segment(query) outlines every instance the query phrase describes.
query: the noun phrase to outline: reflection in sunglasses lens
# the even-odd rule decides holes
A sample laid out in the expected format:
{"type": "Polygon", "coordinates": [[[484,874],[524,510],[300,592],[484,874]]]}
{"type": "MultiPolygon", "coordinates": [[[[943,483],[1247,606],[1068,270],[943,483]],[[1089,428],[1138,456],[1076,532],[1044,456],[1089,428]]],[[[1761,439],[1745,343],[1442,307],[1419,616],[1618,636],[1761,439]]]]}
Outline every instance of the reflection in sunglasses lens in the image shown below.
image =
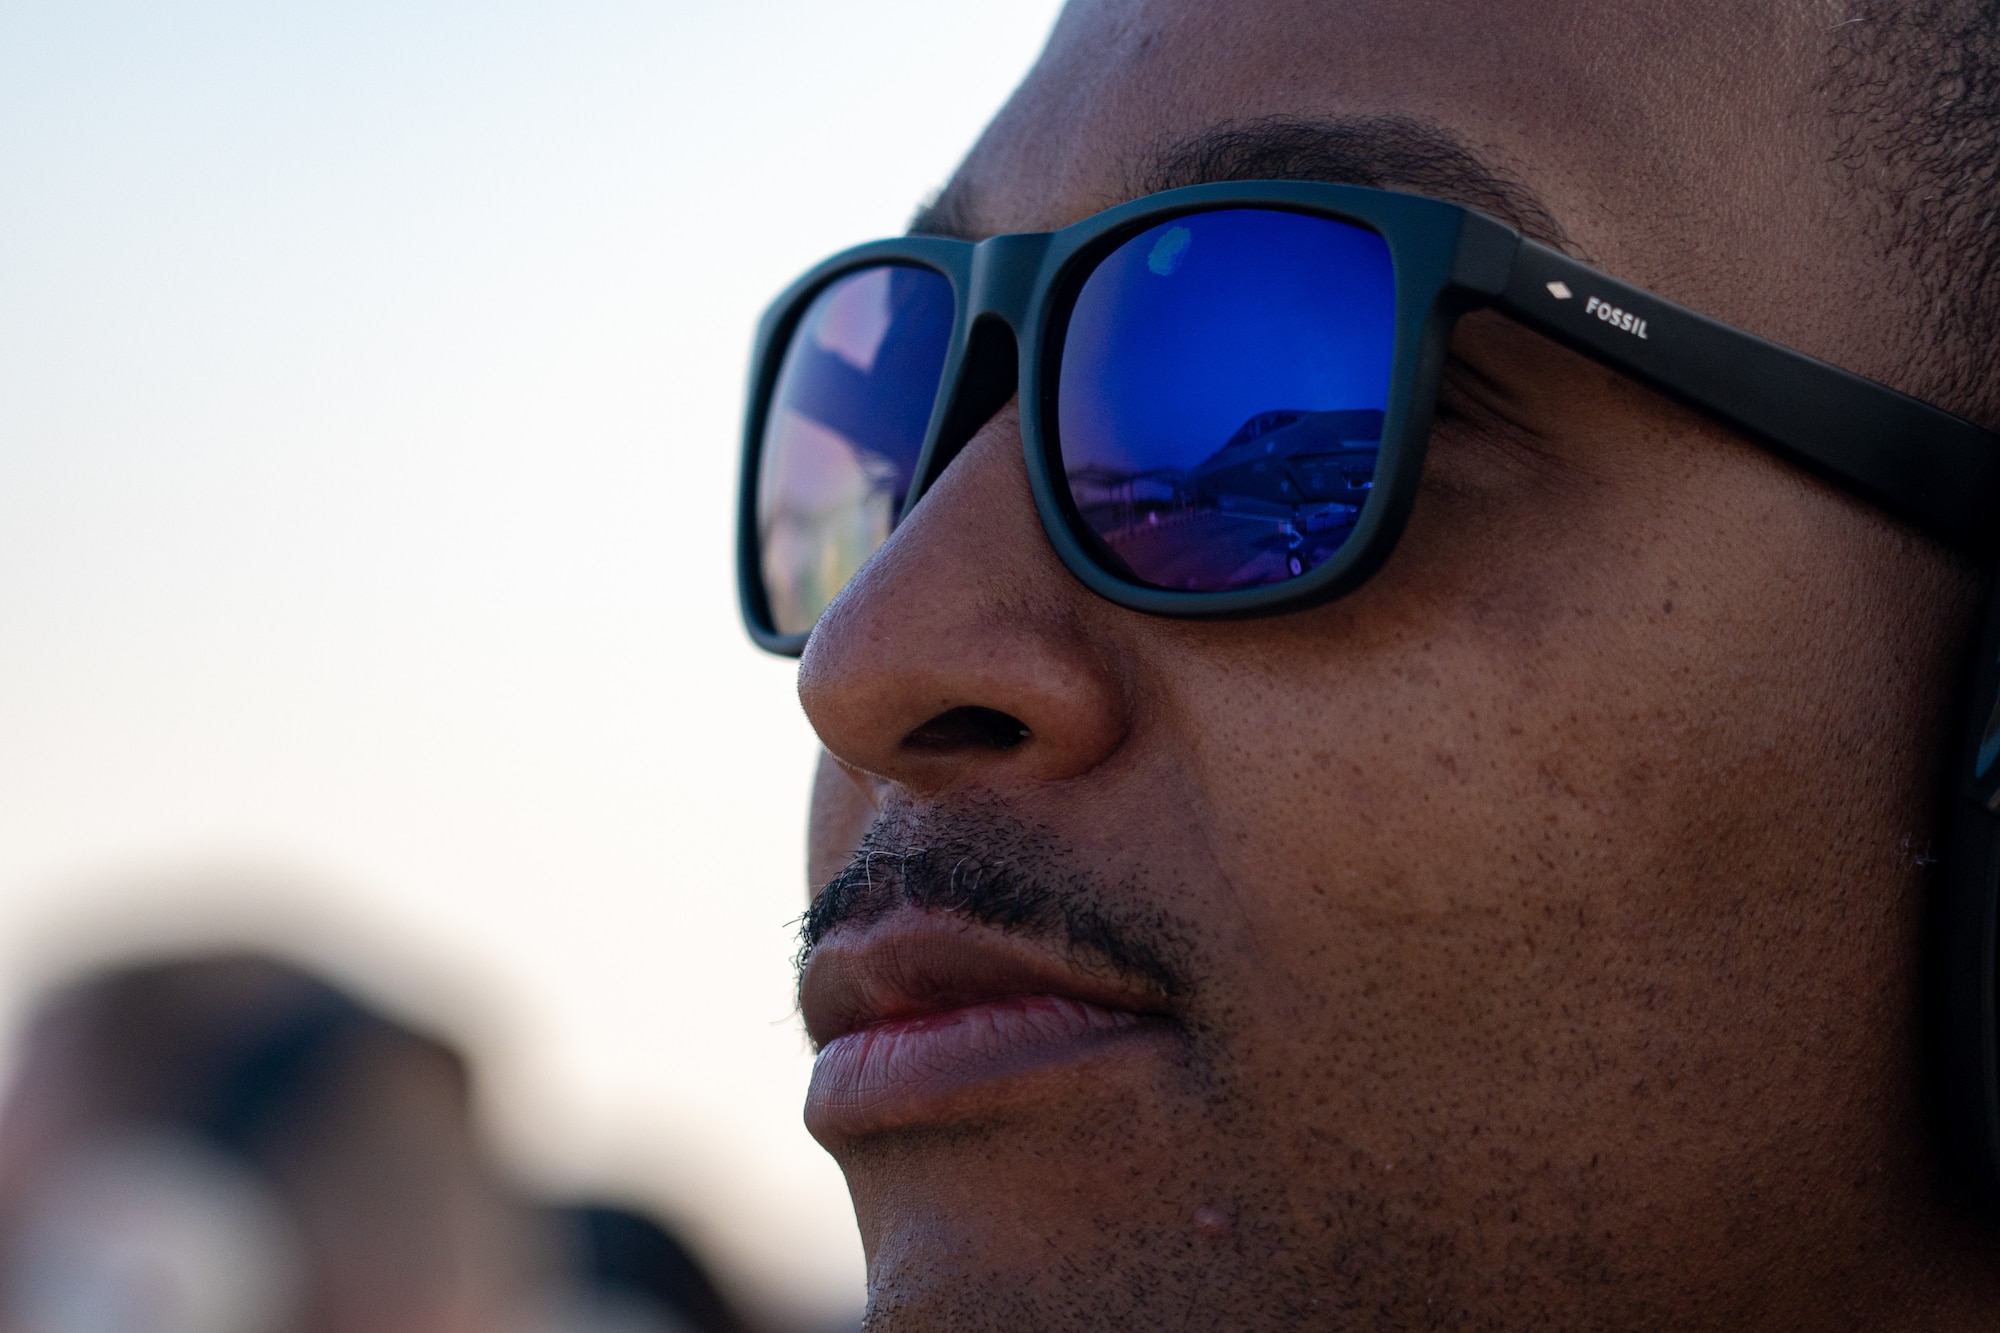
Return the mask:
{"type": "Polygon", "coordinates": [[[950,337],[954,308],[951,284],[935,271],[887,264],[852,273],[832,283],[813,300],[791,338],[771,402],[758,463],[756,511],[761,572],[773,630],[783,634],[804,633],[867,558],[885,541],[906,496],[935,398],[950,337]]]}
{"type": "Polygon", "coordinates": [[[1062,465],[1073,502],[1119,571],[1144,584],[1175,590],[1226,591],[1284,582],[1322,565],[1342,548],[1372,488],[1393,356],[1396,292],[1391,257],[1380,235],[1342,222],[1276,210],[1234,209],[1187,215],[1136,236],[1108,255],[1084,282],[1070,320],[1061,355],[1057,420],[1062,465]]]}

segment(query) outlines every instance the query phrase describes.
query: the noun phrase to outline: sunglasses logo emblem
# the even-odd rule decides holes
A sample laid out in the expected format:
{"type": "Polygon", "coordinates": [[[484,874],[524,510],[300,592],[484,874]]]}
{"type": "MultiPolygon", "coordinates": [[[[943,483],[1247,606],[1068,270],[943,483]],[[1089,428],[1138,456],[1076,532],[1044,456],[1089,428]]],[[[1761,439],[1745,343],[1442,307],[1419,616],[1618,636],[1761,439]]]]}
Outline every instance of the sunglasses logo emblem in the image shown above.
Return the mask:
{"type": "Polygon", "coordinates": [[[1588,301],[1585,308],[1586,313],[1594,313],[1599,319],[1641,339],[1648,339],[1646,321],[1631,313],[1610,305],[1593,296],[1588,301]]]}
{"type": "MultiPolygon", "coordinates": [[[[1593,296],[1587,300],[1585,311],[1623,331],[1645,340],[1649,340],[1646,320],[1593,296]]],[[[1546,288],[1556,300],[1570,300],[1574,294],[1567,284],[1558,280],[1547,283],[1546,288]]]]}

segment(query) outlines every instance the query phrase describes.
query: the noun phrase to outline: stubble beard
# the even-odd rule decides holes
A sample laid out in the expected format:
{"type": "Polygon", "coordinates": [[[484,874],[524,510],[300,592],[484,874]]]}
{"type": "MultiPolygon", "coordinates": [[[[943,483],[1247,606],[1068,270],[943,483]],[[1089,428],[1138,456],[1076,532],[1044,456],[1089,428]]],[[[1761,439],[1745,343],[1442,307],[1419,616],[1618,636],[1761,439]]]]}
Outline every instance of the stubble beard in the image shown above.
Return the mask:
{"type": "MultiPolygon", "coordinates": [[[[802,921],[800,963],[836,927],[868,922],[902,905],[955,914],[1146,980],[1171,998],[1178,1038],[1172,1065],[1152,1087],[1164,1095],[1052,1111],[1051,1116],[885,1134],[842,1149],[841,1164],[851,1180],[928,1179],[930,1193],[953,1174],[948,1159],[986,1162],[1017,1155],[1025,1170],[1047,1170],[1049,1161],[1129,1163],[1128,1189],[1060,1222],[1064,1238],[1030,1259],[989,1262],[977,1244],[941,1244],[939,1235],[975,1236],[990,1223],[1007,1230],[1016,1219],[978,1217],[984,1203],[968,1193],[955,1213],[932,1222],[893,1213],[877,1219],[865,1329],[873,1333],[1130,1330],[1139,1328],[1336,1329],[1556,1328],[1577,1326],[1577,1311],[1542,1270],[1476,1271],[1495,1237],[1470,1237],[1442,1205],[1441,1161],[1412,1163],[1396,1176],[1346,1140],[1334,1098],[1303,1069],[1289,1086],[1248,1070],[1256,1038],[1204,946],[1201,925],[1168,909],[1175,886],[1113,881],[1087,871],[1054,831],[1026,823],[991,799],[889,810],[802,921]]],[[[1604,1250],[1579,1228],[1566,1235],[1515,1236],[1511,1248],[1555,1256],[1572,1272],[1612,1276],[1604,1250]]],[[[1638,1329],[1654,1322],[1636,1310],[1618,1326],[1638,1329]]]]}

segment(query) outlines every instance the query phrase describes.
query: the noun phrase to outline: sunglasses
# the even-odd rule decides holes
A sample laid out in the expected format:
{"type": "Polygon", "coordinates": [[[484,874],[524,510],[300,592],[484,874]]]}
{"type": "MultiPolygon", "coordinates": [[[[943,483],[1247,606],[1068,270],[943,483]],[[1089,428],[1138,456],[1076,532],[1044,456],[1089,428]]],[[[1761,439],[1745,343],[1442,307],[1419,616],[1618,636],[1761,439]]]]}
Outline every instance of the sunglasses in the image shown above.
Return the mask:
{"type": "Polygon", "coordinates": [[[849,249],[813,269],[768,310],[757,336],[741,475],[738,568],[742,611],[751,636],[767,650],[796,655],[822,612],[970,437],[1018,391],[1028,474],[1046,537],[1071,573],[1104,598],[1135,611],[1189,618],[1290,612],[1352,591],[1388,558],[1412,508],[1452,326],[1464,312],[1489,307],[1732,426],[1776,452],[1960,547],[1989,548],[2000,485],[2000,439],[1904,394],[1696,314],[1592,270],[1482,214],[1425,197],[1317,182],[1257,182],[1197,186],[1144,197],[1052,233],[995,236],[980,243],[915,235],[849,249]]]}

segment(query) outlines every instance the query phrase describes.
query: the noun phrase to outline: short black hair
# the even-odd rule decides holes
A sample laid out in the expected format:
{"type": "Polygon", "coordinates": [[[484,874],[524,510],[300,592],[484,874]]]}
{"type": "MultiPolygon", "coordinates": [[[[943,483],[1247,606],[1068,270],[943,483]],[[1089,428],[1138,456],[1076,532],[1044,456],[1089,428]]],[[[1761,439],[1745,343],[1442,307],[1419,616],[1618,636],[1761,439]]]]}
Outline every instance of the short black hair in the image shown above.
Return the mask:
{"type": "Polygon", "coordinates": [[[2000,0],[1861,0],[1850,17],[1835,25],[1828,88],[1841,135],[1836,160],[1851,171],[1876,208],[1884,256],[1903,263],[1918,285],[1917,311],[1931,336],[1911,368],[1911,391],[1990,425],[2000,420],[2000,359],[1995,356],[1994,331],[2000,320],[2000,52],[2000,0]]]}

